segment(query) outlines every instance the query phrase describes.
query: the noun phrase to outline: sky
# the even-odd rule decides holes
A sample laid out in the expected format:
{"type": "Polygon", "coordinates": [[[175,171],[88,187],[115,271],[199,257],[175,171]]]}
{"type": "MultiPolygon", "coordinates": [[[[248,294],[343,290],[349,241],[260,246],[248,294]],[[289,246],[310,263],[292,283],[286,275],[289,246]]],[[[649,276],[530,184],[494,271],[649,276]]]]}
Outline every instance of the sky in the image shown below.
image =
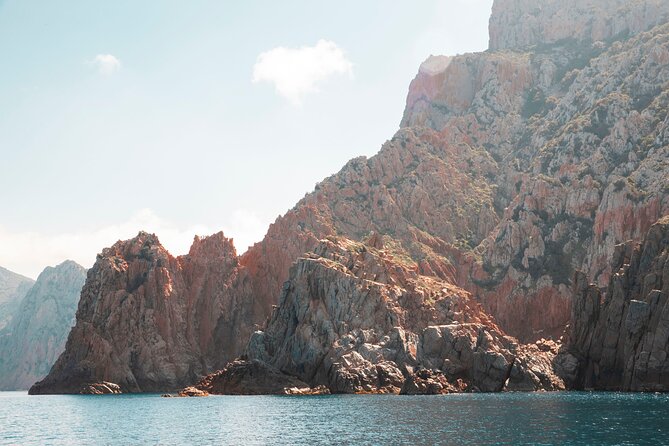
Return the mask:
{"type": "Polygon", "coordinates": [[[392,2],[385,0],[295,1],[161,0],[65,0],[0,0],[0,266],[35,279],[44,267],[72,259],[89,268],[100,251],[120,239],[132,238],[140,229],[155,232],[172,255],[186,254],[194,236],[223,232],[234,239],[239,254],[263,237],[269,224],[292,207],[321,180],[339,170],[351,157],[373,155],[399,128],[409,84],[429,54],[452,55],[487,49],[487,25],[493,0],[423,0],[392,2]]]}

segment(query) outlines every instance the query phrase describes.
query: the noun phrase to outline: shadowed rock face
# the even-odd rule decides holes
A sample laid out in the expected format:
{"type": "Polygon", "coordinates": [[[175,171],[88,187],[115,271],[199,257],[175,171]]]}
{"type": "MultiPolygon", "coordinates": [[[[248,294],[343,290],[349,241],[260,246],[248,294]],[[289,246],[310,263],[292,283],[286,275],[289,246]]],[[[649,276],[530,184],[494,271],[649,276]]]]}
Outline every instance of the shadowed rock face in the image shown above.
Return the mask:
{"type": "Polygon", "coordinates": [[[58,357],[63,352],[68,334],[75,321],[75,314],[80,293],[86,277],[86,270],[75,262],[67,261],[57,266],[46,268],[22,301],[19,308],[10,324],[0,335],[0,390],[20,390],[27,389],[38,380],[44,378],[58,357]]]}
{"type": "MultiPolygon", "coordinates": [[[[411,383],[404,392],[442,393],[457,390],[451,383],[458,383],[458,390],[499,391],[504,389],[553,390],[562,388],[562,383],[552,372],[552,353],[539,350],[536,346],[524,346],[504,334],[467,292],[444,281],[418,274],[419,266],[400,250],[388,248],[375,236],[366,244],[340,238],[321,241],[313,253],[299,259],[291,269],[290,278],[284,285],[279,304],[264,331],[253,333],[246,352],[248,359],[262,363],[267,369],[296,378],[312,387],[325,386],[333,393],[399,393],[408,377],[411,383]],[[443,379],[415,376],[412,371],[424,368],[435,370],[427,373],[443,379]]],[[[262,393],[267,373],[249,374],[244,379],[244,387],[251,393],[262,393]]],[[[227,373],[223,370],[217,379],[223,380],[227,373]]]]}
{"type": "Polygon", "coordinates": [[[604,294],[594,285],[589,285],[583,274],[577,277],[569,341],[561,355],[559,362],[571,365],[564,374],[572,386],[579,389],[588,388],[607,390],[642,391],[669,391],[669,216],[652,226],[642,243],[632,242],[619,246],[614,257],[612,267],[614,273],[604,294]]]}
{"type": "Polygon", "coordinates": [[[194,381],[200,376],[224,366],[227,361],[239,354],[253,327],[252,309],[240,304],[245,298],[245,275],[239,271],[237,257],[232,242],[220,233],[204,239],[196,238],[188,255],[174,258],[162,247],[155,235],[141,233],[133,239],[117,243],[100,254],[89,274],[81,294],[76,323],[69,336],[66,348],[47,377],[32,387],[30,393],[77,393],[91,384],[106,382],[117,384],[122,392],[174,390],[194,381]]]}
{"type": "Polygon", "coordinates": [[[0,331],[6,328],[10,323],[15,314],[18,310],[22,300],[35,282],[31,279],[12,272],[4,268],[0,267],[0,331]]]}

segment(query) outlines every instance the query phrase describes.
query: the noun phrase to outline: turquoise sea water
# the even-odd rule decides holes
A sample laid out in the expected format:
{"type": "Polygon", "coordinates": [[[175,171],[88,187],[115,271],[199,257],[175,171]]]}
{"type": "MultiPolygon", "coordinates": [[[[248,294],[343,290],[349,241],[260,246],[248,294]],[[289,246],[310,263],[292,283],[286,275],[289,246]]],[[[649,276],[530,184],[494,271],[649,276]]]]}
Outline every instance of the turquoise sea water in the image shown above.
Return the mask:
{"type": "Polygon", "coordinates": [[[88,396],[29,396],[25,393],[0,392],[0,444],[54,444],[58,445],[95,444],[125,445],[138,444],[229,444],[233,445],[262,444],[312,445],[317,444],[470,444],[474,445],[491,444],[593,444],[669,444],[669,395],[604,393],[536,393],[474,394],[435,396],[220,397],[201,398],[162,398],[158,395],[88,396]]]}

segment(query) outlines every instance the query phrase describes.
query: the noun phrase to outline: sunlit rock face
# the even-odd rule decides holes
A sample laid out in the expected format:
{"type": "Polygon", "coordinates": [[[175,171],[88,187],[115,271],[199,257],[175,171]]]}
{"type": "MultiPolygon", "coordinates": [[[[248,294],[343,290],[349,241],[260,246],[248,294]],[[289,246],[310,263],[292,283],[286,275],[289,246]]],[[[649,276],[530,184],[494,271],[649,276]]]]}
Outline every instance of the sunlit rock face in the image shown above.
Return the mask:
{"type": "Polygon", "coordinates": [[[242,362],[205,380],[204,390],[213,391],[208,382],[235,382],[236,386],[219,386],[218,393],[235,393],[242,387],[249,393],[262,393],[267,390],[267,375],[290,377],[310,389],[325,388],[332,393],[442,393],[461,391],[554,390],[563,389],[562,381],[551,371],[554,352],[537,346],[522,345],[502,332],[469,293],[436,277],[421,275],[419,265],[387,237],[388,246],[376,235],[363,243],[337,237],[321,241],[312,253],[297,260],[291,269],[288,281],[283,286],[278,306],[274,311],[266,328],[253,334],[245,354],[246,367],[254,367],[256,373],[241,374],[242,362]]]}
{"type": "Polygon", "coordinates": [[[558,363],[570,365],[562,374],[572,387],[580,389],[589,388],[608,390],[643,391],[669,391],[669,302],[669,217],[665,217],[651,227],[642,242],[630,242],[618,246],[612,262],[613,273],[604,294],[597,286],[588,283],[583,274],[577,277],[569,339],[559,357],[558,363]]]}
{"type": "MultiPolygon", "coordinates": [[[[491,21],[491,50],[451,57],[432,56],[422,64],[410,86],[399,131],[373,157],[353,159],[272,224],[263,240],[237,259],[230,244],[218,239],[198,241],[189,255],[175,260],[147,235],[104,251],[82,293],[78,319],[65,351],[51,373],[34,391],[78,391],[83,384],[115,382],[125,391],[166,390],[190,384],[241,354],[253,331],[247,354],[264,365],[258,369],[291,377],[309,386],[326,386],[332,392],[448,391],[465,386],[482,390],[560,388],[549,369],[556,346],[543,338],[559,339],[570,319],[574,272],[583,271],[585,281],[603,287],[610,281],[615,246],[628,240],[639,241],[655,221],[669,212],[669,116],[669,26],[665,21],[666,1],[526,1],[496,0],[491,21]],[[367,251],[360,259],[347,248],[362,243],[367,251]],[[391,252],[390,274],[379,251],[391,252]],[[449,314],[450,305],[470,307],[449,314]],[[582,10],[587,26],[574,16],[582,10]]],[[[243,358],[234,369],[244,377],[258,364],[243,358]]],[[[559,367],[574,366],[571,357],[559,367]]]]}
{"type": "Polygon", "coordinates": [[[75,314],[80,292],[86,277],[86,270],[75,262],[67,261],[57,266],[45,269],[22,301],[11,322],[0,334],[0,390],[26,390],[36,381],[46,376],[53,364],[64,349],[68,334],[75,321],[75,314]]]}
{"type": "Polygon", "coordinates": [[[666,22],[669,17],[669,4],[663,0],[496,0],[493,5],[493,10],[490,22],[490,50],[516,49],[540,45],[548,45],[567,40],[590,42],[603,41],[623,37],[645,31],[656,25],[666,22]]]}
{"type": "Polygon", "coordinates": [[[609,261],[616,245],[630,239],[638,240],[659,217],[669,211],[667,151],[668,123],[669,29],[664,20],[667,2],[587,2],[585,6],[564,7],[565,15],[586,8],[589,14],[616,25],[609,34],[590,34],[566,40],[547,32],[539,43],[540,27],[530,32],[528,39],[510,28],[505,36],[497,26],[522,11],[562,32],[575,24],[553,25],[551,11],[565,2],[496,1],[491,21],[492,51],[451,57],[431,56],[421,67],[410,87],[400,131],[373,157],[352,160],[340,172],[327,179],[270,227],[266,238],[243,256],[241,262],[249,268],[256,296],[268,310],[275,302],[293,261],[326,236],[341,235],[357,241],[373,231],[393,237],[419,263],[422,273],[446,280],[471,292],[510,334],[528,342],[544,337],[559,338],[570,317],[572,276],[577,269],[585,272],[588,279],[604,287],[610,275],[609,261]],[[611,10],[599,6],[611,3],[611,10]]]}
{"type": "Polygon", "coordinates": [[[31,393],[78,393],[100,382],[116,384],[122,392],[174,390],[194,381],[200,376],[224,366],[226,362],[240,353],[253,328],[252,307],[240,302],[247,298],[245,291],[246,276],[239,271],[237,255],[231,241],[221,233],[205,238],[196,238],[188,255],[174,258],[164,249],[155,235],[141,233],[133,239],[119,242],[102,252],[91,270],[81,293],[75,326],[70,333],[65,350],[47,377],[32,387],[31,393]]]}

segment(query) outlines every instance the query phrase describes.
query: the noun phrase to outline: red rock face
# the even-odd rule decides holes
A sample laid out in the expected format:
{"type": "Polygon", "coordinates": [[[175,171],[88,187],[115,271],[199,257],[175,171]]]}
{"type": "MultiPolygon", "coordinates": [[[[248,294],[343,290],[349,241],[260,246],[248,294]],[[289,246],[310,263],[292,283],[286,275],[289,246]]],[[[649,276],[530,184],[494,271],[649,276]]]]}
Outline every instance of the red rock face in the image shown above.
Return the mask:
{"type": "Polygon", "coordinates": [[[266,303],[267,308],[274,304],[291,265],[302,254],[313,249],[321,238],[342,233],[354,240],[365,238],[374,232],[389,237],[426,273],[453,282],[457,272],[450,259],[454,247],[476,247],[499,221],[494,210],[493,191],[485,177],[494,175],[495,163],[485,151],[472,149],[465,144],[457,146],[445,142],[438,132],[423,128],[402,130],[384,146],[379,154],[369,159],[360,158],[351,161],[338,173],[319,184],[316,191],[306,197],[292,210],[272,224],[264,240],[250,249],[241,259],[253,281],[256,296],[266,303]]]}
{"type": "Polygon", "coordinates": [[[249,361],[241,361],[203,380],[200,388],[219,393],[282,393],[292,380],[307,389],[324,388],[333,393],[443,393],[467,390],[489,391],[512,390],[556,390],[564,387],[552,370],[551,360],[555,352],[522,345],[504,334],[467,292],[444,281],[417,273],[420,268],[394,245],[387,246],[374,235],[365,244],[335,237],[320,242],[313,253],[299,259],[291,269],[288,281],[284,284],[279,303],[264,330],[253,334],[245,355],[249,361]],[[281,382],[279,390],[267,383],[281,382]]]}
{"type": "MultiPolygon", "coordinates": [[[[266,309],[274,302],[294,258],[314,247],[318,239],[335,234],[358,240],[373,231],[392,237],[418,264],[422,273],[444,279],[471,292],[509,333],[527,342],[544,337],[559,338],[569,320],[572,276],[576,270],[585,270],[589,279],[603,285],[608,280],[614,245],[629,239],[639,239],[654,221],[669,210],[666,182],[669,91],[665,90],[669,76],[669,29],[663,24],[644,34],[612,43],[548,42],[540,48],[429,58],[410,87],[401,129],[373,158],[352,160],[337,174],[323,181],[314,192],[272,225],[265,240],[250,250],[242,260],[266,309]]],[[[634,8],[650,8],[650,2],[639,2],[634,8]]]]}
{"type": "MultiPolygon", "coordinates": [[[[611,276],[610,260],[616,245],[630,239],[638,240],[660,216],[669,213],[669,115],[669,25],[665,19],[668,3],[660,0],[619,1],[589,0],[568,6],[556,1],[496,0],[491,21],[491,50],[483,53],[427,59],[411,85],[400,130],[373,158],[354,158],[271,226],[265,238],[237,260],[231,245],[222,236],[196,241],[190,255],[175,260],[146,235],[104,251],[83,293],[77,322],[66,351],[48,378],[35,389],[63,389],[63,383],[117,382],[125,390],[164,390],[194,382],[198,376],[221,366],[241,352],[248,335],[272,314],[271,324],[289,323],[274,320],[273,306],[289,295],[283,286],[287,279],[297,280],[303,293],[315,293],[352,278],[330,264],[324,254],[318,262],[307,255],[329,237],[387,247],[393,263],[411,267],[412,273],[463,293],[482,305],[480,325],[499,331],[491,340],[463,326],[435,329],[434,338],[479,340],[506,360],[484,362],[480,384],[493,374],[496,378],[482,386],[495,390],[510,360],[524,361],[532,355],[503,356],[513,348],[496,341],[509,334],[525,342],[560,337],[570,317],[572,279],[577,269],[585,272],[586,281],[605,284],[611,276]],[[298,274],[291,279],[291,266],[298,260],[298,274]]],[[[377,377],[366,381],[371,387],[397,387],[395,366],[367,360],[352,356],[330,384],[333,391],[357,389],[360,375],[377,377]]],[[[429,327],[448,326],[449,320],[421,303],[426,294],[407,292],[418,301],[413,307],[404,301],[370,319],[374,324],[401,307],[418,311],[412,318],[398,318],[397,326],[373,326],[382,334],[409,330],[418,337],[429,327]],[[422,318],[427,314],[442,322],[428,323],[422,318]]],[[[386,274],[371,263],[347,285],[352,293],[366,293],[367,275],[386,274]]],[[[375,286],[379,308],[398,299],[387,298],[394,284],[375,286]]],[[[307,316],[303,325],[306,334],[316,324],[325,331],[316,314],[307,316]]],[[[323,384],[297,370],[304,365],[294,364],[296,377],[310,384],[323,384]]],[[[439,355],[424,360],[432,369],[442,367],[439,355]]],[[[338,314],[331,324],[347,321],[350,315],[338,314]]],[[[305,304],[305,311],[320,311],[305,304]]],[[[343,294],[342,301],[356,296],[343,294]]]]}
{"type": "Polygon", "coordinates": [[[136,238],[118,243],[102,252],[90,272],[81,294],[76,324],[69,336],[65,350],[45,379],[32,387],[31,393],[77,393],[96,383],[108,382],[117,384],[123,392],[157,391],[178,389],[194,381],[200,376],[224,366],[227,361],[240,353],[245,339],[251,334],[255,317],[252,308],[239,304],[248,298],[246,276],[239,270],[237,256],[231,241],[220,233],[204,239],[196,238],[188,255],[174,259],[162,246],[155,235],[140,233],[136,238]]]}

